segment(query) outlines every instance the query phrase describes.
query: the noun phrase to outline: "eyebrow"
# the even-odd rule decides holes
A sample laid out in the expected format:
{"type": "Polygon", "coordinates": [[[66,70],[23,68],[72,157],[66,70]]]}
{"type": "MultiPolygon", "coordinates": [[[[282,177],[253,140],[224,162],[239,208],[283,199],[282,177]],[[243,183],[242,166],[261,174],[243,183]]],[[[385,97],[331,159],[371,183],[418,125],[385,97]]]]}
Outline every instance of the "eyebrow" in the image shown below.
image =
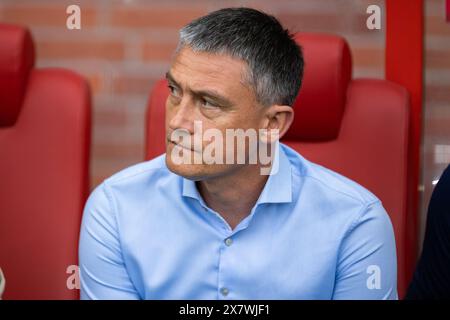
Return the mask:
{"type": "MultiPolygon", "coordinates": [[[[190,93],[191,92],[196,96],[207,97],[215,101],[219,104],[224,107],[232,106],[233,104],[230,100],[226,98],[215,90],[195,90],[189,89],[190,93]]],[[[173,75],[172,75],[170,71],[166,72],[166,79],[171,83],[175,85],[180,88],[181,87],[178,82],[174,79],[173,75]]]]}

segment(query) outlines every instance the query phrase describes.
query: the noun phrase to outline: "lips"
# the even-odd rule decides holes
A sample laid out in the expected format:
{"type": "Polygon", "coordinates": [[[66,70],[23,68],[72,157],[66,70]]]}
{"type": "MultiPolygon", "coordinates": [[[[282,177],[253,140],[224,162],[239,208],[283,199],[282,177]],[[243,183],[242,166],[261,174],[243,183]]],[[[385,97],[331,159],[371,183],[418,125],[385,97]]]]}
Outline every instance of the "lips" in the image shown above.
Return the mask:
{"type": "Polygon", "coordinates": [[[177,146],[183,149],[193,152],[199,152],[192,149],[191,148],[177,143],[173,141],[168,139],[167,141],[175,146],[177,146]]]}

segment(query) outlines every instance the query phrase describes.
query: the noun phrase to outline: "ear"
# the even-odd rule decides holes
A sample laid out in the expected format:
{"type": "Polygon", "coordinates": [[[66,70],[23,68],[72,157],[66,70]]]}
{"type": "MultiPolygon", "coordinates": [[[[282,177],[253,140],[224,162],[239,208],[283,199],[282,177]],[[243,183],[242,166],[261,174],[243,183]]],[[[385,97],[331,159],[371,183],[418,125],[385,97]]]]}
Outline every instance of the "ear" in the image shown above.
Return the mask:
{"type": "Polygon", "coordinates": [[[266,109],[263,117],[262,124],[261,128],[267,130],[267,134],[264,139],[263,135],[264,142],[269,143],[275,142],[275,140],[281,139],[285,134],[288,130],[292,123],[294,118],[294,112],[292,106],[282,105],[272,105],[266,109]]]}

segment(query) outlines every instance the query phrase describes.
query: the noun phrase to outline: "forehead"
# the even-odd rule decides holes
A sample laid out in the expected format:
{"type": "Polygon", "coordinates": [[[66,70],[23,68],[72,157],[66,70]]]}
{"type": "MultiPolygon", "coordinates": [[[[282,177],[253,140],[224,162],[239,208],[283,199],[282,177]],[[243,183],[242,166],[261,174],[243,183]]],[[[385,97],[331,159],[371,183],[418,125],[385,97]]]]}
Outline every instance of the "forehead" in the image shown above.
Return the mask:
{"type": "Polygon", "coordinates": [[[210,88],[221,92],[225,94],[236,94],[241,91],[249,92],[248,84],[244,80],[247,73],[247,66],[244,61],[226,55],[194,51],[188,47],[184,47],[176,54],[173,61],[170,69],[170,73],[181,86],[194,90],[200,90],[210,88]]]}

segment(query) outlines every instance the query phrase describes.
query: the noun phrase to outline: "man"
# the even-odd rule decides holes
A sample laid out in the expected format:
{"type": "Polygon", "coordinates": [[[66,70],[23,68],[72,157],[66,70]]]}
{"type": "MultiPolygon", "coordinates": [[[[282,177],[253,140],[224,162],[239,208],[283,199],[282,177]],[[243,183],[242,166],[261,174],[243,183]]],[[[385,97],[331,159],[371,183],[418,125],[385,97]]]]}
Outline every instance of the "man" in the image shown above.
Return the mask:
{"type": "Polygon", "coordinates": [[[450,299],[450,165],[444,171],[433,191],[430,201],[428,209],[426,228],[421,257],[418,262],[414,275],[407,292],[406,299],[412,300],[427,299],[450,299]]]}
{"type": "Polygon", "coordinates": [[[126,169],[104,181],[91,195],[85,207],[79,248],[80,262],[81,298],[87,299],[396,299],[396,262],[395,243],[391,223],[379,200],[361,186],[333,172],[306,160],[293,150],[276,142],[285,134],[292,122],[294,113],[292,106],[300,87],[303,70],[302,52],[290,35],[274,17],[249,8],[221,9],[192,22],[181,30],[179,44],[167,75],[170,94],[166,103],[167,150],[165,155],[126,169]],[[259,133],[257,147],[250,134],[245,136],[245,144],[227,144],[224,138],[230,129],[259,133]],[[269,174],[263,170],[267,163],[249,161],[265,147],[271,148],[269,174]],[[199,141],[198,127],[214,134],[199,141]],[[214,152],[207,152],[212,140],[216,140],[214,152]],[[218,161],[212,162],[206,159],[206,154],[218,161]]]}

